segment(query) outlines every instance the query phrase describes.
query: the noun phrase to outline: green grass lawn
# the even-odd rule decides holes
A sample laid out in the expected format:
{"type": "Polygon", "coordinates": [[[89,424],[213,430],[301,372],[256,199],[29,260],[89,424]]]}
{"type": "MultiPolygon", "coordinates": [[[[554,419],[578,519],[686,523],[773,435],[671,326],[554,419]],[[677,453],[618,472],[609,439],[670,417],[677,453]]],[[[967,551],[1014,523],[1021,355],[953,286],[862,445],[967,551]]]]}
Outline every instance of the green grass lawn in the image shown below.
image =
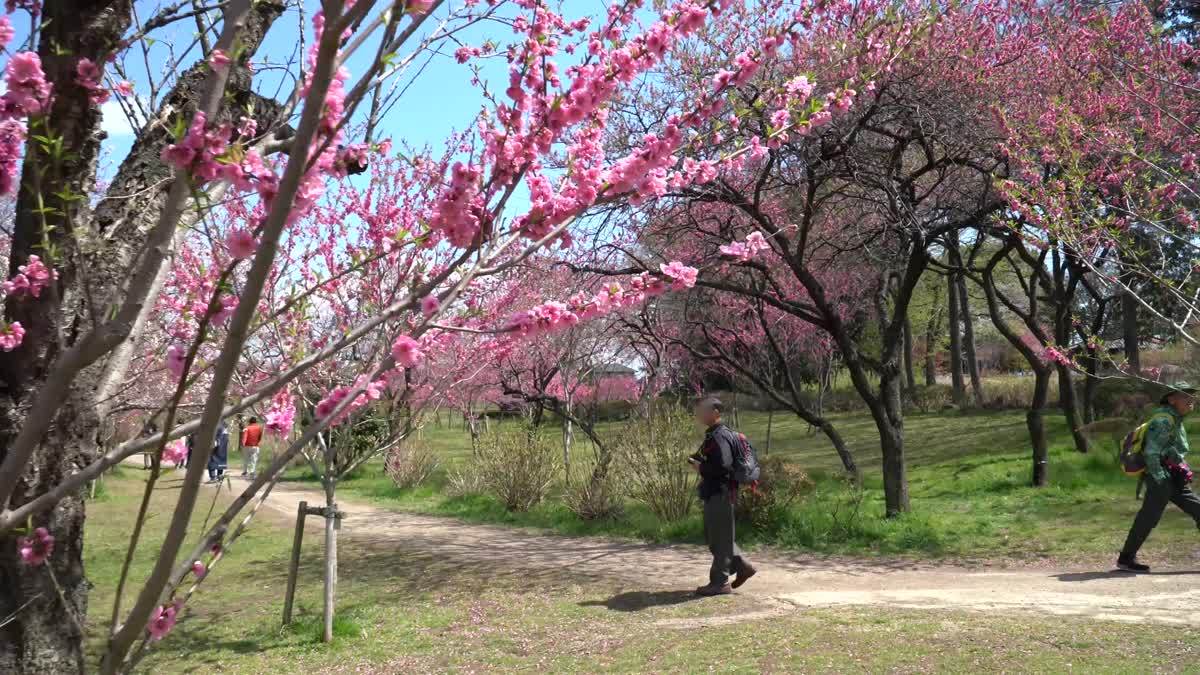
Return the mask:
{"type": "MultiPolygon", "coordinates": [[[[857,496],[836,476],[841,465],[824,435],[810,433],[803,422],[780,414],[775,415],[770,454],[783,456],[809,470],[817,485],[811,494],[765,531],[742,530],[738,537],[748,543],[840,553],[881,554],[1027,560],[1047,558],[1069,561],[1111,557],[1120,546],[1138,505],[1134,498],[1135,482],[1117,471],[1112,440],[1099,438],[1089,456],[1073,451],[1062,419],[1053,415],[1046,420],[1051,440],[1050,485],[1040,489],[1029,488],[1030,462],[1023,412],[1018,411],[909,415],[905,420],[912,512],[898,519],[882,519],[883,501],[876,430],[868,415],[835,415],[834,420],[867,475],[863,494],[857,496]]],[[[469,439],[460,427],[428,425],[422,436],[444,459],[443,470],[426,485],[406,490],[396,488],[382,470],[382,460],[370,463],[338,486],[341,498],[368,501],[388,508],[452,516],[472,521],[539,527],[572,534],[608,534],[657,541],[703,541],[698,513],[676,523],[662,523],[643,507],[631,501],[621,519],[584,523],[554,497],[525,513],[507,513],[497,500],[485,495],[449,496],[445,493],[446,472],[471,462],[469,439]]],[[[1144,549],[1147,557],[1161,561],[1192,559],[1198,539],[1194,525],[1172,507],[1144,549]]],[[[740,415],[741,427],[764,452],[767,416],[759,412],[740,415]]],[[[586,441],[578,441],[573,462],[587,464],[591,450],[586,441]]],[[[289,473],[288,480],[313,481],[308,468],[298,466],[289,473]]],[[[622,424],[605,424],[601,434],[622,434],[622,424]]]]}
{"type": "MultiPolygon", "coordinates": [[[[567,569],[532,575],[526,571],[457,565],[430,552],[347,538],[340,549],[339,616],[334,643],[325,646],[319,639],[321,537],[309,534],[303,551],[296,624],[281,629],[279,620],[292,532],[288,524],[265,511],[213,571],[189,604],[175,630],[155,646],[139,670],[158,673],[561,672],[1066,672],[1111,673],[1194,672],[1200,633],[1163,627],[1151,630],[1065,617],[1003,616],[942,611],[892,610],[880,607],[809,610],[698,627],[698,619],[762,611],[750,595],[698,601],[685,591],[648,591],[628,582],[573,578],[567,569]]],[[[142,472],[127,469],[107,478],[100,498],[89,503],[84,560],[92,584],[89,621],[94,658],[105,632],[121,557],[142,488],[142,472]]],[[[134,567],[132,596],[156,555],[175,492],[157,490],[141,551],[134,567]]]]}

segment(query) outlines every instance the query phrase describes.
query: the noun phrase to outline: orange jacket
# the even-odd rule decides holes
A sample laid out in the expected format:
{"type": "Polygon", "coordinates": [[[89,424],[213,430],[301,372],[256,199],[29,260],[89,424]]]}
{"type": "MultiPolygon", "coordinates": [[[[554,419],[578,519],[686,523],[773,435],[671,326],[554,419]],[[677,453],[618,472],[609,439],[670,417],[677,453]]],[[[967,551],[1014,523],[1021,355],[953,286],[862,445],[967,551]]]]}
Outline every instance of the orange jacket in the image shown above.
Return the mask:
{"type": "Polygon", "coordinates": [[[242,447],[259,447],[262,435],[262,428],[259,424],[255,423],[245,428],[242,435],[241,443],[242,447]]]}

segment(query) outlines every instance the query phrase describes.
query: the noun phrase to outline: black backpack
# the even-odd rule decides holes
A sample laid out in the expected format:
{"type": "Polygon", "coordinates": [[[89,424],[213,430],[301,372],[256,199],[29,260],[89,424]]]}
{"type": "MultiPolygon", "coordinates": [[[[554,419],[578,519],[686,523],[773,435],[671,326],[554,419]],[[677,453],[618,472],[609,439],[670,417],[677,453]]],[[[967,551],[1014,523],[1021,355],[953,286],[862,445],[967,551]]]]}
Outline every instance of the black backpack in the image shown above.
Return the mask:
{"type": "Polygon", "coordinates": [[[745,435],[741,433],[735,433],[739,443],[739,447],[734,447],[732,479],[740,485],[752,485],[759,480],[761,471],[756,451],[745,435]]]}

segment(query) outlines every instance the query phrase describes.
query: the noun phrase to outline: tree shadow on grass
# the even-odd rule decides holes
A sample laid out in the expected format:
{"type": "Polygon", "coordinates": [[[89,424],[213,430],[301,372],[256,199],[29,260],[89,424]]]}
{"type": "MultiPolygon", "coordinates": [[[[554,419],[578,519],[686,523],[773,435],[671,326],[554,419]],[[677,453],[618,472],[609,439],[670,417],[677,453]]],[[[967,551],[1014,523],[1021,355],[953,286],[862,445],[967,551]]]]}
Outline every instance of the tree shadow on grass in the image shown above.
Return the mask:
{"type": "Polygon", "coordinates": [[[676,590],[654,592],[644,591],[632,591],[620,593],[604,600],[591,600],[578,603],[581,607],[604,607],[612,611],[631,612],[641,611],[655,607],[677,605],[701,599],[694,591],[676,590]]]}

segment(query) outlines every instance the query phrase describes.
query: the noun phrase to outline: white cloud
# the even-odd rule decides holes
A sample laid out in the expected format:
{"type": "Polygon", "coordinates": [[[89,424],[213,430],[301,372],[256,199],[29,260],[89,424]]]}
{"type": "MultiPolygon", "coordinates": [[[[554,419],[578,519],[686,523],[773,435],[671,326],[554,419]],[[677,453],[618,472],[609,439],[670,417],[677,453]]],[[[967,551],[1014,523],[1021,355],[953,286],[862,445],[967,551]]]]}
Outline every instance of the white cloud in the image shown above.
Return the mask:
{"type": "Polygon", "coordinates": [[[135,132],[120,105],[113,97],[100,106],[102,117],[101,128],[111,138],[133,136],[135,132]]]}

